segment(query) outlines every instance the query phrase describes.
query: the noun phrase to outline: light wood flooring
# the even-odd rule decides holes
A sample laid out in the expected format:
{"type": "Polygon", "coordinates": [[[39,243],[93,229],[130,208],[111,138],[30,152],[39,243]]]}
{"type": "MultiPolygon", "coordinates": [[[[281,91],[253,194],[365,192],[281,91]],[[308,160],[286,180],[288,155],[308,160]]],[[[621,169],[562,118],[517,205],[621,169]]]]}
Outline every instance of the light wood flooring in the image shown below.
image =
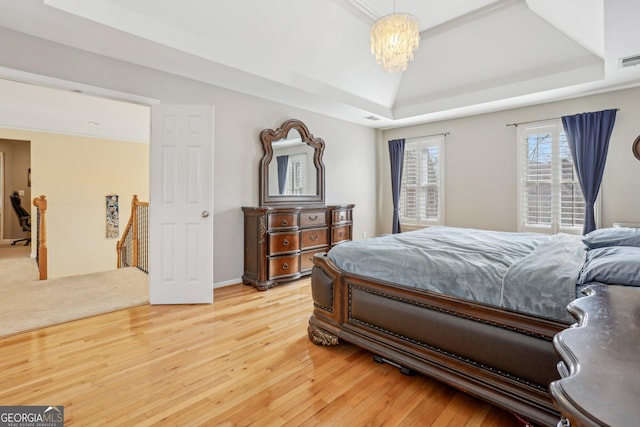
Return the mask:
{"type": "Polygon", "coordinates": [[[244,285],[234,285],[215,290],[213,305],[142,306],[84,319],[0,339],[0,405],[64,405],[65,425],[100,426],[108,425],[225,426],[515,426],[521,425],[513,415],[421,375],[404,376],[395,367],[374,363],[371,354],[347,343],[332,347],[315,346],[307,338],[307,322],[312,310],[309,281],[305,279],[261,292],[244,285]]]}

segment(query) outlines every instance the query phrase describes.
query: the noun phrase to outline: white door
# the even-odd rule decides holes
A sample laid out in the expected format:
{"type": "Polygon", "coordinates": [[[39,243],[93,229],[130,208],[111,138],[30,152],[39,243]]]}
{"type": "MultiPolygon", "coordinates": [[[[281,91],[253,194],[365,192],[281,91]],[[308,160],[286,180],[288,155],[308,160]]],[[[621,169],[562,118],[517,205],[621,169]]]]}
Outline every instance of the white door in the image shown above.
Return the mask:
{"type": "Polygon", "coordinates": [[[214,106],[170,105],[152,105],[151,126],[150,167],[150,235],[149,260],[150,304],[160,304],[213,303],[213,160],[214,106]]]}

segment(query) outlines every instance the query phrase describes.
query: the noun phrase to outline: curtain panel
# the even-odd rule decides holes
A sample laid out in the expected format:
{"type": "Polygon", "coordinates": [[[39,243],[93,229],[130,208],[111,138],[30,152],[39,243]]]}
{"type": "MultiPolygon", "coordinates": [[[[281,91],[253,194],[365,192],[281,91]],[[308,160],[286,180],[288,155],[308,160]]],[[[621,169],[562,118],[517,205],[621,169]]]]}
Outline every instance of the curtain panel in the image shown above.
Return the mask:
{"type": "Polygon", "coordinates": [[[594,206],[600,187],[605,166],[610,138],[616,118],[616,108],[597,112],[591,112],[562,117],[562,121],[578,178],[582,189],[585,202],[585,219],[583,229],[583,235],[595,229],[595,219],[594,206]]]}
{"type": "Polygon", "coordinates": [[[285,186],[287,174],[288,164],[288,155],[281,155],[276,158],[277,162],[278,186],[279,194],[284,195],[285,190],[285,186]]]}
{"type": "Polygon", "coordinates": [[[391,167],[391,182],[393,206],[393,213],[392,234],[401,233],[400,225],[399,204],[401,188],[401,182],[403,169],[404,153],[405,139],[394,140],[388,141],[391,167]]]}

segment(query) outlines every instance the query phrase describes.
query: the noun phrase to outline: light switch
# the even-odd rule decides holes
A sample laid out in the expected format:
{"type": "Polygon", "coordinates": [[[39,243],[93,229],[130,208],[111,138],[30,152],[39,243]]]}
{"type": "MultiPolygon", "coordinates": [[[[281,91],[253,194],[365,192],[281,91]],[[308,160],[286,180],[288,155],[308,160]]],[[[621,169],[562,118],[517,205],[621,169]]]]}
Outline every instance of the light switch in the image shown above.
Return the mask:
{"type": "Polygon", "coordinates": [[[24,190],[18,190],[18,193],[20,197],[24,197],[24,190]]]}

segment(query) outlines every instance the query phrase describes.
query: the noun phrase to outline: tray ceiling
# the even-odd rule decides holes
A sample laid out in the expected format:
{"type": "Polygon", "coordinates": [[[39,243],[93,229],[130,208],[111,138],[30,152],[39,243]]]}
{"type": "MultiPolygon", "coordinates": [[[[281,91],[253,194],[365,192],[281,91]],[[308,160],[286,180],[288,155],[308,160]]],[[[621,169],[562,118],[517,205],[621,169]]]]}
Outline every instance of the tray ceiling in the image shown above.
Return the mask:
{"type": "Polygon", "coordinates": [[[165,71],[226,88],[370,126],[384,128],[462,116],[640,85],[640,67],[619,68],[620,57],[640,54],[640,5],[636,0],[498,0],[396,0],[396,11],[415,14],[420,22],[421,44],[406,73],[387,74],[379,68],[369,50],[369,27],[377,18],[393,12],[393,0],[215,0],[158,1],[154,0],[23,0],[0,3],[0,26],[70,46],[165,71]]]}

